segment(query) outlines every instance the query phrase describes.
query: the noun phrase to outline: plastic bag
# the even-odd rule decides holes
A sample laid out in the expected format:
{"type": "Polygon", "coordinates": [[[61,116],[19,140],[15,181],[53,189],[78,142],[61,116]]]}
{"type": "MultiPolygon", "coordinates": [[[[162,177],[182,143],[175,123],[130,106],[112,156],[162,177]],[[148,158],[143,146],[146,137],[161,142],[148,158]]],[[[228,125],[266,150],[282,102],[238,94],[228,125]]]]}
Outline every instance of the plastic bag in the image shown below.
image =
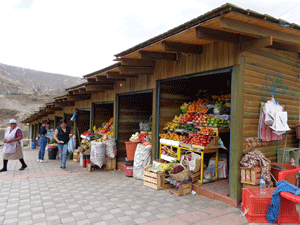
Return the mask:
{"type": "Polygon", "coordinates": [[[68,145],[68,151],[69,153],[73,153],[73,152],[76,147],[76,139],[73,135],[69,140],[68,145]]]}
{"type": "Polygon", "coordinates": [[[117,154],[117,147],[115,139],[111,139],[106,141],[105,140],[106,148],[106,157],[111,158],[115,158],[117,154]]]}
{"type": "Polygon", "coordinates": [[[188,151],[188,152],[184,153],[186,154],[182,156],[181,159],[180,163],[184,165],[188,165],[190,171],[197,172],[200,170],[200,164],[201,156],[193,152],[188,151]]]}
{"type": "MultiPolygon", "coordinates": [[[[228,168],[227,161],[226,159],[222,159],[220,158],[218,162],[218,178],[227,178],[228,174],[228,168]]],[[[210,159],[209,162],[207,169],[204,173],[204,176],[208,175],[206,174],[211,174],[214,178],[215,176],[215,169],[216,161],[214,159],[210,159]]]]}
{"type": "Polygon", "coordinates": [[[91,163],[95,164],[101,168],[103,166],[105,158],[106,144],[102,142],[91,142],[91,146],[90,159],[91,163]]]}
{"type": "Polygon", "coordinates": [[[138,144],[135,152],[134,161],[133,173],[133,177],[137,179],[143,179],[143,172],[144,168],[148,165],[150,165],[151,159],[151,155],[152,145],[144,146],[142,144],[138,144]]]}

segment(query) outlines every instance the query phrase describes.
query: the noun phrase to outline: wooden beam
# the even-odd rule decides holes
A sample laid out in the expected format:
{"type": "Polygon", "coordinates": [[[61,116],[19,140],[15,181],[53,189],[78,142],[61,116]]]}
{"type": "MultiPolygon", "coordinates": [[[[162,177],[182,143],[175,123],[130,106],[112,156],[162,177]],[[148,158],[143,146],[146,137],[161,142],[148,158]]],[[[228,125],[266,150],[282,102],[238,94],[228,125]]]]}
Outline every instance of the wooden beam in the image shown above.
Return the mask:
{"type": "Polygon", "coordinates": [[[137,67],[125,66],[121,66],[119,67],[120,71],[120,74],[123,75],[123,74],[126,75],[150,75],[154,73],[154,68],[150,67],[137,67]]]}
{"type": "Polygon", "coordinates": [[[79,90],[73,90],[73,94],[79,94],[79,90]]]}
{"type": "Polygon", "coordinates": [[[236,44],[240,43],[241,37],[241,35],[234,33],[227,32],[225,31],[217,30],[209,28],[198,26],[200,27],[196,27],[196,38],[201,39],[217,41],[222,41],[236,44]]]}
{"type": "Polygon", "coordinates": [[[110,78],[108,79],[113,78],[138,78],[138,75],[122,75],[118,72],[106,72],[107,76],[107,78],[110,78]]]}
{"type": "Polygon", "coordinates": [[[289,44],[282,43],[273,41],[273,45],[268,47],[268,48],[272,48],[276,50],[288,51],[289,52],[300,53],[300,46],[289,44]]]}
{"type": "Polygon", "coordinates": [[[112,90],[114,89],[114,85],[87,85],[86,87],[86,91],[89,92],[95,92],[108,90],[112,90]]]}
{"type": "Polygon", "coordinates": [[[253,50],[270,46],[273,44],[273,40],[272,36],[268,37],[262,38],[255,40],[241,43],[241,52],[253,50]]]}
{"type": "MultiPolygon", "coordinates": [[[[238,32],[250,35],[259,36],[261,37],[272,36],[274,40],[280,41],[297,45],[300,45],[300,37],[275,30],[273,30],[269,28],[262,27],[235,20],[223,17],[220,21],[221,28],[238,32]]],[[[283,30],[284,32],[284,27],[283,30]]]]}
{"type": "Polygon", "coordinates": [[[79,95],[77,96],[70,96],[66,97],[68,98],[68,101],[73,102],[77,101],[86,100],[90,99],[92,97],[89,95],[79,95]]]}
{"type": "Polygon", "coordinates": [[[87,91],[85,87],[84,88],[80,88],[79,91],[79,93],[86,93],[87,91]]]}
{"type": "Polygon", "coordinates": [[[124,78],[115,78],[109,79],[105,76],[97,76],[96,79],[97,82],[104,82],[105,85],[105,82],[109,83],[115,81],[126,81],[126,79],[124,78]]]}
{"type": "Polygon", "coordinates": [[[87,78],[88,83],[92,83],[90,84],[96,83],[96,78],[87,78]]]}
{"type": "Polygon", "coordinates": [[[154,67],[155,65],[155,61],[153,60],[147,60],[137,59],[127,58],[123,58],[119,60],[121,60],[121,65],[124,66],[133,66],[150,67],[154,67]]]}
{"type": "Polygon", "coordinates": [[[153,60],[168,60],[175,61],[177,60],[177,56],[176,53],[169,53],[161,52],[145,51],[139,51],[139,57],[140,59],[153,60]]]}
{"type": "Polygon", "coordinates": [[[176,42],[171,42],[163,41],[162,43],[163,51],[180,52],[188,54],[202,54],[203,50],[203,47],[200,45],[188,44],[176,42]]]}

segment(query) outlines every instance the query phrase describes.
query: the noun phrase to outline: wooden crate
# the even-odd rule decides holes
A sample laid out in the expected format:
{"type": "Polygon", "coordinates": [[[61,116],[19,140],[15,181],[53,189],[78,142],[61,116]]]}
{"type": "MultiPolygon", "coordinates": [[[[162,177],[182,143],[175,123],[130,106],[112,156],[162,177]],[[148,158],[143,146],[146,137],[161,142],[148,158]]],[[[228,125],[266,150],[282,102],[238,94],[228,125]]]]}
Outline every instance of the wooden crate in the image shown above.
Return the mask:
{"type": "Polygon", "coordinates": [[[73,161],[78,162],[80,162],[80,153],[76,152],[74,152],[73,155],[73,161]]]}
{"type": "Polygon", "coordinates": [[[101,169],[96,165],[92,163],[87,164],[87,166],[86,166],[88,171],[91,172],[96,170],[103,171],[108,171],[115,170],[116,168],[116,158],[105,158],[104,164],[101,169]]]}
{"type": "Polygon", "coordinates": [[[184,143],[180,143],[180,147],[188,148],[188,149],[192,148],[192,144],[184,143]]]}
{"type": "Polygon", "coordinates": [[[199,171],[195,173],[193,173],[191,172],[192,183],[194,183],[199,180],[200,180],[200,171],[199,171]]]}
{"type": "Polygon", "coordinates": [[[215,149],[220,148],[219,141],[219,136],[213,136],[213,137],[212,141],[205,146],[196,145],[192,144],[192,148],[200,149],[202,150],[211,149],[215,149]]]}
{"type": "Polygon", "coordinates": [[[105,169],[108,170],[115,170],[116,168],[116,158],[105,158],[104,165],[105,163],[105,169]]]}
{"type": "Polygon", "coordinates": [[[166,189],[166,191],[171,192],[169,193],[175,194],[179,196],[184,196],[182,195],[190,194],[192,191],[192,183],[187,183],[189,184],[180,184],[178,188],[178,189],[173,186],[173,188],[166,189]]]}
{"type": "Polygon", "coordinates": [[[171,187],[171,184],[169,184],[169,181],[165,179],[165,172],[156,173],[150,172],[147,171],[148,168],[153,167],[153,165],[149,165],[144,168],[144,175],[143,179],[144,181],[144,185],[152,188],[158,190],[166,189],[171,187]]]}
{"type": "Polygon", "coordinates": [[[241,171],[241,183],[246,184],[255,185],[259,185],[261,176],[261,168],[252,168],[240,167],[241,171]]]}

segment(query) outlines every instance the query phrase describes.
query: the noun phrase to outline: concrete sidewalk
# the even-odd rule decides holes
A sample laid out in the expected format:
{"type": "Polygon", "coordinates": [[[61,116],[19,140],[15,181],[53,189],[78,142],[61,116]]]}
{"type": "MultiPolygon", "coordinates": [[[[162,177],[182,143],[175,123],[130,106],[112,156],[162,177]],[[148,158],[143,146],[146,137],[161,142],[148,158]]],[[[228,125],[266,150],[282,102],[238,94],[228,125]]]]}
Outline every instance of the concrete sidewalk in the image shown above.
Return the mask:
{"type": "Polygon", "coordinates": [[[8,161],[8,172],[0,173],[0,224],[7,224],[96,224],[154,224],[207,224],[211,225],[218,224],[228,224],[232,225],[249,224],[245,218],[240,216],[240,209],[205,197],[191,194],[179,197],[163,190],[157,191],[143,185],[142,181],[131,178],[127,178],[123,172],[117,171],[105,172],[101,171],[87,172],[86,168],[82,168],[78,163],[68,160],[66,172],[60,169],[60,160],[53,160],[43,163],[36,163],[38,150],[24,149],[24,157],[28,167],[24,172],[18,170],[21,166],[20,161],[8,161]]]}

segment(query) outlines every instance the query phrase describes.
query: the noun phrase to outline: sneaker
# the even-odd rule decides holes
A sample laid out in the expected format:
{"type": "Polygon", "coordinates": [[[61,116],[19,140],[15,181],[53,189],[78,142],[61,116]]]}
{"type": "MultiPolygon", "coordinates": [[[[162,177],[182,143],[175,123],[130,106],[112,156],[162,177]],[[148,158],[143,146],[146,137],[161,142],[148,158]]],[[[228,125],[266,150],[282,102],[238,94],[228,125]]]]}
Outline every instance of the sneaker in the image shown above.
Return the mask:
{"type": "Polygon", "coordinates": [[[40,160],[41,163],[46,163],[48,161],[46,160],[40,160]]]}
{"type": "Polygon", "coordinates": [[[38,159],[37,162],[40,162],[42,160],[38,159]]]}
{"type": "Polygon", "coordinates": [[[63,165],[62,169],[66,169],[65,165],[64,167],[63,165]]]}

